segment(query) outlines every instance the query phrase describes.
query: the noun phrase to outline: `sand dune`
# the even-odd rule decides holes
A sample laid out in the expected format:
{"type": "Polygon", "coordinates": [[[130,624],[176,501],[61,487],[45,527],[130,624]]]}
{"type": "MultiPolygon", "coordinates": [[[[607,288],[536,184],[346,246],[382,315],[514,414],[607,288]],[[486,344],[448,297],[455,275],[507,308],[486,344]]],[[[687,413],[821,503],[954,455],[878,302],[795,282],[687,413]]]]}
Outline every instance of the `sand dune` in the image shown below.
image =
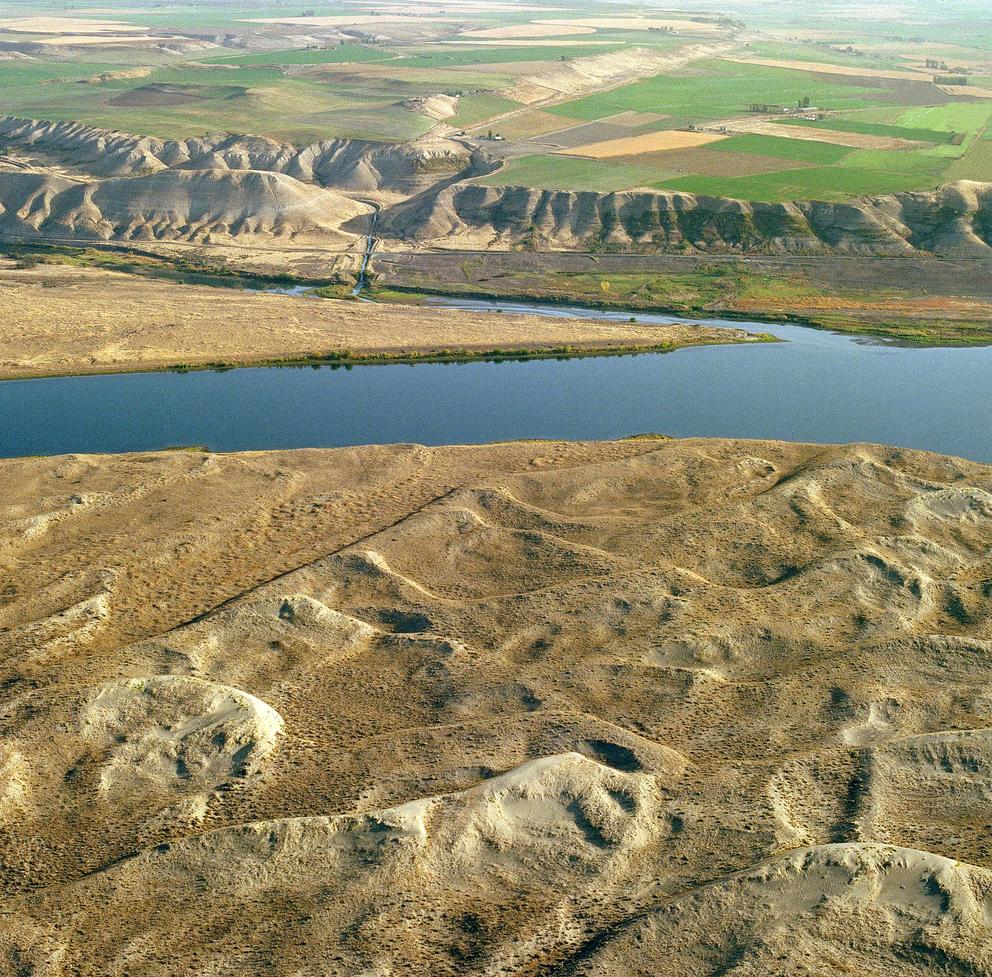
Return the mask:
{"type": "Polygon", "coordinates": [[[413,446],[223,455],[196,452],[16,460],[0,463],[0,490],[8,512],[0,543],[14,582],[0,606],[0,838],[5,904],[0,950],[5,966],[170,973],[331,974],[849,974],[852,966],[882,977],[988,971],[992,881],[986,792],[992,761],[987,673],[992,665],[992,471],[961,460],[872,445],[838,447],[650,438],[587,444],[543,442],[433,449],[413,446]]]}

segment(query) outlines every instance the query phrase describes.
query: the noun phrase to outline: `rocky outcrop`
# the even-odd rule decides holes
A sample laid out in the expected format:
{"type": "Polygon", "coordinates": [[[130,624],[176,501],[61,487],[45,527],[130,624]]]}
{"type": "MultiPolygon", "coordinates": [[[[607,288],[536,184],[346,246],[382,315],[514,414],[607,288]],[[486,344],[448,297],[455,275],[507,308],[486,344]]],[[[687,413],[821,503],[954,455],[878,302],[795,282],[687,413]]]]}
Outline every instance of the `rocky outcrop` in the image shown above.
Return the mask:
{"type": "Polygon", "coordinates": [[[806,202],[774,203],[751,202],[674,192],[622,192],[606,194],[460,184],[418,196],[385,212],[378,229],[383,236],[447,246],[530,246],[549,249],[668,251],[691,250],[719,253],[833,253],[899,255],[922,251],[944,254],[989,256],[992,242],[992,185],[962,182],[931,192],[903,193],[845,203],[806,202]]]}

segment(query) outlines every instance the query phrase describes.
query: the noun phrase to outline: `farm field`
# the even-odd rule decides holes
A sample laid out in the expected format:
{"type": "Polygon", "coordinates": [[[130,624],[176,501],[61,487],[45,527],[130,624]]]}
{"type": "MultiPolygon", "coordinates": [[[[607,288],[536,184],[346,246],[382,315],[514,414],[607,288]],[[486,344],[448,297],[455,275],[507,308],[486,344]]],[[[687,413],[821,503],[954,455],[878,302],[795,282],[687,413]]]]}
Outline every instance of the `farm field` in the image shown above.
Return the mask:
{"type": "Polygon", "coordinates": [[[817,43],[806,64],[794,56],[793,46],[766,44],[766,64],[753,59],[704,59],[672,74],[665,72],[600,93],[543,107],[507,120],[506,138],[521,142],[522,160],[511,158],[501,173],[485,177],[487,183],[528,181],[528,185],[564,189],[577,168],[563,157],[586,159],[590,164],[578,172],[577,190],[593,185],[617,190],[649,187],[768,202],[813,199],[835,202],[867,195],[935,188],[953,179],[992,180],[988,152],[973,146],[992,120],[992,101],[952,97],[889,53],[866,59],[838,51],[836,70],[820,70],[835,49],[817,43]],[[658,120],[646,130],[620,124],[636,112],[658,120]],[[623,164],[610,177],[591,164],[598,159],[623,164]],[[542,144],[548,163],[535,159],[542,144]],[[563,129],[552,128],[555,114],[562,119],[563,129]]]}
{"type": "Polygon", "coordinates": [[[638,188],[671,189],[770,201],[820,198],[831,201],[899,190],[933,189],[953,179],[992,179],[988,151],[977,142],[992,118],[992,100],[966,94],[992,83],[992,44],[974,22],[950,10],[910,34],[880,10],[864,11],[838,1],[794,24],[766,3],[748,3],[733,17],[713,1],[687,14],[647,7],[634,13],[601,2],[476,4],[462,0],[427,7],[399,0],[384,5],[338,0],[307,12],[268,3],[189,8],[138,2],[113,14],[95,1],[64,14],[16,5],[0,3],[0,81],[7,115],[79,122],[141,135],[187,137],[219,132],[258,134],[298,145],[338,137],[399,144],[430,135],[466,139],[494,160],[480,182],[602,192],[638,188]],[[936,74],[964,72],[965,86],[935,85],[936,74]]]}

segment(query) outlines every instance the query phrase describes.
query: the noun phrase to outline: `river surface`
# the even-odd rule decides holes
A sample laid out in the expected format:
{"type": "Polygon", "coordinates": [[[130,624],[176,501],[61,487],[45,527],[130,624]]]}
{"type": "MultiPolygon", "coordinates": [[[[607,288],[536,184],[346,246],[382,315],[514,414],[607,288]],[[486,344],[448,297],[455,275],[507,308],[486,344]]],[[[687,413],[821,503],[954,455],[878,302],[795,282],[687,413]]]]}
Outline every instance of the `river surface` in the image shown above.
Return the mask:
{"type": "MultiPolygon", "coordinates": [[[[129,374],[0,382],[0,456],[86,452],[121,452],[199,443],[217,451],[402,442],[432,444],[469,443],[518,438],[607,439],[648,431],[683,436],[766,438],[822,442],[874,441],[934,450],[992,463],[992,348],[925,348],[896,346],[797,326],[760,323],[747,327],[775,334],[785,343],[692,348],[672,353],[556,360],[443,364],[253,368],[214,372],[129,374]]],[[[630,319],[631,314],[497,303],[438,300],[436,304],[546,314],[630,319]]],[[[673,317],[635,314],[639,322],[672,323],[673,317]]],[[[738,327],[742,324],[706,320],[708,324],[738,327]]]]}

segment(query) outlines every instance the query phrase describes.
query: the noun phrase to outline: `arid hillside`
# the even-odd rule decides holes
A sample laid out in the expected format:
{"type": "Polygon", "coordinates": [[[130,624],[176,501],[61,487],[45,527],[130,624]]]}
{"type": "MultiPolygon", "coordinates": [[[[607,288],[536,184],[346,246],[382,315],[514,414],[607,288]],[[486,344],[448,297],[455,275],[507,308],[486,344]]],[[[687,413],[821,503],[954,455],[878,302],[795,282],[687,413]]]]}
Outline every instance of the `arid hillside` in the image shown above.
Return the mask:
{"type": "Polygon", "coordinates": [[[455,184],[436,192],[428,191],[387,211],[379,230],[385,235],[448,248],[506,248],[525,245],[538,249],[638,251],[646,253],[691,251],[725,253],[912,255],[919,252],[984,257],[992,256],[992,185],[962,182],[931,192],[904,193],[863,199],[854,203],[760,203],[674,192],[593,193],[455,184]]]}
{"type": "Polygon", "coordinates": [[[420,248],[661,253],[927,255],[988,258],[992,253],[992,184],[962,180],[933,191],[866,196],[850,202],[761,203],[672,191],[584,192],[480,185],[471,181],[498,168],[499,163],[468,140],[439,134],[396,145],[340,139],[299,147],[256,136],[226,135],[184,140],[160,140],[86,126],[0,117],[0,236],[17,240],[57,241],[78,240],[184,242],[290,247],[317,243],[328,250],[362,252],[374,207],[382,207],[375,233],[383,249],[420,248]]]}
{"type": "Polygon", "coordinates": [[[0,958],[9,973],[599,975],[986,974],[991,968],[992,854],[986,809],[992,753],[992,469],[957,459],[872,445],[828,446],[647,438],[608,443],[537,442],[429,449],[417,445],[226,455],[195,451],[14,460],[0,463],[0,765],[0,876],[4,890],[0,958]]]}

